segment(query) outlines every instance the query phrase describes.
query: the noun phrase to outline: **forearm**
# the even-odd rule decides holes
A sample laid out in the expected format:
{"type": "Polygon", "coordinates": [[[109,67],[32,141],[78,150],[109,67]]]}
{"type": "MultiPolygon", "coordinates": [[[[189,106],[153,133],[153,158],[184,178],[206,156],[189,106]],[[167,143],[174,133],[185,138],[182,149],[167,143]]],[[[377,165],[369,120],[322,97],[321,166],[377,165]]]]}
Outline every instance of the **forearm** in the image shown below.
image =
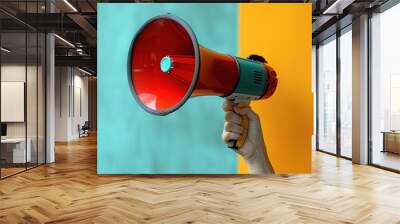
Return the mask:
{"type": "Polygon", "coordinates": [[[254,174],[269,174],[274,173],[270,162],[267,154],[259,118],[257,114],[252,111],[250,107],[243,107],[245,108],[235,106],[232,101],[226,100],[222,106],[222,107],[225,112],[225,120],[224,129],[222,136],[223,141],[227,144],[232,140],[237,140],[242,133],[244,129],[247,129],[246,137],[246,141],[237,151],[244,159],[248,167],[249,173],[254,174]],[[242,120],[245,115],[248,119],[249,123],[248,127],[243,127],[242,120]]]}
{"type": "Polygon", "coordinates": [[[256,146],[255,153],[249,158],[245,158],[249,173],[254,174],[273,174],[274,172],[267,154],[266,152],[266,148],[263,140],[261,140],[261,142],[256,146]]]}

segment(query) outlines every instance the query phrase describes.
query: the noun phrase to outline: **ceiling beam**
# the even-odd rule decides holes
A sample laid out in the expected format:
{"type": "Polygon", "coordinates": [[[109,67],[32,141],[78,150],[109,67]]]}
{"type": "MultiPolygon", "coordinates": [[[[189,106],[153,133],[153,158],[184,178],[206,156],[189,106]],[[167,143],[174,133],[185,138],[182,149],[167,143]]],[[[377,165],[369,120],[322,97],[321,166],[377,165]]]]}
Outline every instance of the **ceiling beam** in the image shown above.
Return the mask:
{"type": "MultiPolygon", "coordinates": [[[[83,29],[89,36],[91,39],[95,39],[96,37],[96,32],[97,34],[96,28],[95,28],[90,24],[86,18],[79,14],[68,14],[67,16],[83,29]]],[[[92,42],[92,45],[95,45],[95,43],[93,44],[92,42]]]]}
{"type": "Polygon", "coordinates": [[[356,1],[354,0],[336,0],[326,7],[326,8],[323,12],[323,14],[342,14],[345,9],[354,2],[356,1]]]}
{"type": "Polygon", "coordinates": [[[96,71],[97,61],[95,57],[89,56],[55,56],[55,65],[58,66],[74,66],[87,67],[94,71],[96,71]]]}

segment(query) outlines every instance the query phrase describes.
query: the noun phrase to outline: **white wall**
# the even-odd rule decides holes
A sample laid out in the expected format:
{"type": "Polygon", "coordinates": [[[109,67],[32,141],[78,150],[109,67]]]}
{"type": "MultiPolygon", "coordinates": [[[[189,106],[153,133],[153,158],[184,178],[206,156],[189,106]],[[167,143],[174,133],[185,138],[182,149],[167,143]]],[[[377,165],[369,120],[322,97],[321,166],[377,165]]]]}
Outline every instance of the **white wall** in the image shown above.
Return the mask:
{"type": "MultiPolygon", "coordinates": [[[[23,122],[7,122],[7,137],[12,138],[24,138],[26,134],[28,139],[30,139],[32,155],[32,161],[36,163],[36,157],[39,158],[39,163],[44,163],[44,153],[45,137],[44,139],[45,132],[44,127],[45,123],[44,118],[44,79],[43,81],[44,75],[41,66],[37,67],[35,66],[15,63],[13,64],[3,64],[1,67],[1,82],[22,82],[26,83],[26,108],[22,108],[22,110],[26,110],[27,120],[23,122]],[[38,157],[36,153],[40,153],[38,157]]],[[[1,110],[6,110],[9,108],[1,108],[1,110]]],[[[7,97],[6,95],[1,97],[7,97]]]]}
{"type": "Polygon", "coordinates": [[[24,106],[25,98],[25,82],[7,82],[1,81],[1,108],[6,108],[3,110],[1,110],[1,122],[25,122],[24,113],[25,104],[24,106]]]}
{"type": "MultiPolygon", "coordinates": [[[[11,64],[1,65],[1,81],[7,82],[8,81],[12,81],[25,82],[25,69],[26,69],[25,65],[11,64]]],[[[7,137],[25,137],[25,123],[23,122],[10,122],[12,123],[7,123],[7,137]]],[[[32,70],[32,66],[28,66],[28,71],[32,70]]],[[[5,110],[7,108],[1,108],[1,110],[5,110]]],[[[32,72],[28,72],[29,75],[32,72]]]]}
{"type": "Polygon", "coordinates": [[[69,98],[68,94],[69,92],[70,79],[69,72],[69,68],[65,67],[56,67],[55,70],[55,141],[68,141],[68,128],[69,130],[68,122],[69,110],[68,112],[69,104],[68,102],[69,98]]]}
{"type": "MultiPolygon", "coordinates": [[[[79,136],[78,128],[78,124],[83,125],[85,121],[88,121],[88,77],[86,76],[82,76],[80,72],[77,76],[75,72],[74,78],[74,110],[73,108],[74,113],[73,114],[71,135],[75,138],[78,138],[79,136]]],[[[74,71],[76,72],[77,70],[74,71]]]]}
{"type": "MultiPolygon", "coordinates": [[[[36,113],[31,112],[36,110],[37,105],[36,98],[36,66],[29,66],[25,67],[25,65],[11,64],[6,64],[1,66],[1,81],[4,82],[16,81],[21,82],[26,82],[25,77],[26,73],[25,69],[27,69],[28,86],[27,89],[27,106],[28,114],[27,112],[28,128],[28,138],[30,133],[35,131],[36,136],[36,121],[37,117],[36,113]],[[30,131],[30,127],[32,127],[32,131],[30,131]]],[[[7,133],[8,137],[25,137],[25,122],[7,122],[7,133]]],[[[6,108],[1,108],[2,110],[6,110],[6,108]]]]}
{"type": "Polygon", "coordinates": [[[69,67],[56,67],[55,100],[55,141],[67,141],[79,138],[78,124],[83,125],[88,119],[88,77],[75,68],[69,67]]]}

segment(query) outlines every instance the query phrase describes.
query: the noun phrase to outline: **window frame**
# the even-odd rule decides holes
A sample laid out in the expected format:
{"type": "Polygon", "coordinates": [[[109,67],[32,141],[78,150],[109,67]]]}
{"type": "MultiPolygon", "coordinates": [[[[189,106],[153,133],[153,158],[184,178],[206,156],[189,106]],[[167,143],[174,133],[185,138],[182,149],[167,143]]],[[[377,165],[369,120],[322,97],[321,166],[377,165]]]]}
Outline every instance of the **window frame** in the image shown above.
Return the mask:
{"type": "MultiPolygon", "coordinates": [[[[27,24],[22,22],[25,29],[18,31],[14,31],[25,35],[25,90],[24,109],[25,137],[24,135],[25,143],[25,164],[24,169],[14,173],[4,176],[2,172],[2,168],[0,165],[0,181],[7,178],[29,170],[38,167],[47,163],[47,94],[47,33],[39,30],[27,24]],[[43,39],[41,39],[44,49],[41,49],[43,60],[44,61],[41,73],[42,73],[43,91],[43,96],[44,96],[42,100],[43,104],[42,106],[44,110],[43,121],[44,128],[43,133],[43,146],[42,152],[44,152],[43,158],[43,162],[39,162],[39,145],[37,140],[36,155],[36,162],[32,165],[28,166],[27,157],[28,128],[27,103],[27,86],[28,78],[27,80],[28,70],[28,34],[34,34],[36,37],[36,59],[35,63],[36,69],[35,71],[36,75],[36,93],[32,93],[36,95],[36,136],[32,137],[38,140],[39,136],[39,112],[38,114],[39,106],[38,90],[39,85],[38,78],[39,73],[38,69],[39,63],[39,34],[43,34],[43,39]]],[[[2,33],[11,33],[0,29],[0,47],[2,44],[2,33]]],[[[2,56],[0,52],[0,83],[2,78],[1,70],[2,66],[2,56]]],[[[25,5],[25,18],[27,15],[27,5],[28,1],[22,1],[25,5]]],[[[40,0],[36,0],[32,2],[36,4],[36,10],[38,14],[38,7],[40,0]]],[[[10,17],[16,21],[21,22],[16,18],[10,17]]],[[[0,159],[1,157],[1,149],[2,147],[0,143],[0,159]]],[[[46,6],[45,12],[47,12],[47,7],[46,6]]],[[[1,110],[1,103],[0,105],[0,112],[1,110]]],[[[0,89],[1,91],[1,84],[0,89]]],[[[0,122],[1,124],[1,117],[0,122]]],[[[1,29],[1,23],[0,26],[1,29]]]]}
{"type": "Polygon", "coordinates": [[[400,4],[400,0],[388,0],[388,1],[376,8],[368,11],[368,29],[367,33],[368,43],[368,52],[367,56],[368,66],[367,72],[368,80],[368,109],[367,113],[368,119],[368,126],[367,124],[368,132],[368,148],[367,159],[368,165],[385,170],[397,173],[400,173],[400,169],[396,169],[379,164],[373,162],[373,138],[372,115],[373,117],[372,108],[373,103],[372,100],[373,89],[372,86],[372,53],[373,55],[372,44],[373,39],[372,30],[373,32],[372,24],[372,20],[375,14],[379,14],[383,13],[391,8],[400,4]]]}
{"type": "Polygon", "coordinates": [[[316,151],[322,152],[327,154],[346,159],[347,160],[352,160],[352,158],[342,155],[341,150],[341,121],[340,114],[341,110],[340,105],[341,101],[340,92],[341,77],[340,56],[340,37],[348,32],[352,32],[352,23],[350,23],[345,26],[326,38],[319,41],[316,45],[316,55],[315,53],[316,61],[316,66],[315,70],[316,74],[316,81],[315,79],[316,85],[316,123],[316,151]],[[319,69],[319,65],[320,57],[318,51],[319,48],[322,43],[326,43],[332,41],[336,41],[336,62],[335,60],[336,66],[336,149],[335,153],[330,152],[320,148],[319,139],[320,128],[319,123],[319,113],[320,109],[319,100],[319,90],[320,92],[319,83],[319,76],[320,78],[319,69]]]}

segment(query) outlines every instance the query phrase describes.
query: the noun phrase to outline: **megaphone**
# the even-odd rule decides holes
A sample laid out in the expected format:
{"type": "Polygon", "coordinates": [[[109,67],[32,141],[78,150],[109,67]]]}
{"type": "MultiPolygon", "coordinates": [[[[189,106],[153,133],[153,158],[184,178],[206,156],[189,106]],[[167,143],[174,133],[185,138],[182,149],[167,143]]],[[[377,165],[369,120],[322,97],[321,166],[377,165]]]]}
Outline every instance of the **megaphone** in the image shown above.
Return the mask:
{"type": "MultiPolygon", "coordinates": [[[[166,115],[179,109],[190,97],[201,96],[218,96],[226,98],[240,104],[247,104],[252,100],[268,99],[274,92],[277,86],[276,72],[266,62],[261,56],[253,55],[246,59],[216,52],[199,45],[195,34],[189,25],[183,20],[171,14],[154,17],[147,21],[138,31],[132,42],[128,64],[130,73],[128,78],[135,99],[144,110],[154,115],[166,115]]],[[[230,148],[239,149],[244,143],[248,133],[243,133],[239,139],[230,141],[228,145],[230,148]]],[[[248,127],[248,117],[243,117],[241,126],[248,127]]]]}

